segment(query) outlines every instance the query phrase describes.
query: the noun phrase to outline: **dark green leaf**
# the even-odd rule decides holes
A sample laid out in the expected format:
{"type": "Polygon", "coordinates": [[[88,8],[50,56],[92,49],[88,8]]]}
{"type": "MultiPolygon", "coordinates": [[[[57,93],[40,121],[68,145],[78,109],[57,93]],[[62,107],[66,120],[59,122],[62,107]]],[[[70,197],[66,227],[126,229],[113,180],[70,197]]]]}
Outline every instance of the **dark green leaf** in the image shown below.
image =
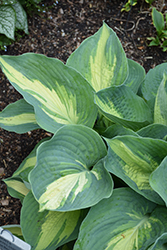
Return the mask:
{"type": "Polygon", "coordinates": [[[12,7],[7,5],[8,6],[2,6],[4,5],[0,6],[0,33],[5,35],[9,38],[13,40],[15,40],[14,36],[16,20],[16,15],[15,11],[12,7]]]}
{"type": "Polygon", "coordinates": [[[27,35],[28,33],[28,26],[27,19],[27,15],[22,6],[19,2],[16,3],[11,6],[15,9],[16,15],[16,28],[19,29],[23,30],[27,35]]]}
{"type": "Polygon", "coordinates": [[[154,8],[153,7],[152,12],[153,23],[157,31],[157,32],[159,36],[162,32],[164,28],[164,18],[162,13],[156,10],[156,8],[154,8]]]}

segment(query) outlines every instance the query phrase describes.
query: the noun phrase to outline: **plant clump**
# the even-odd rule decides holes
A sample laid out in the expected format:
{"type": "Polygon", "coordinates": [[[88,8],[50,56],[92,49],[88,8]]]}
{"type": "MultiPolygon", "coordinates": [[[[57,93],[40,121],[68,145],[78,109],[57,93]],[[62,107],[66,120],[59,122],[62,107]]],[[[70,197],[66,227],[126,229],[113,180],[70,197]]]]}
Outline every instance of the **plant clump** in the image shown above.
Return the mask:
{"type": "MultiPolygon", "coordinates": [[[[154,250],[162,248],[167,244],[167,188],[166,184],[167,172],[167,117],[166,113],[167,105],[167,63],[160,64],[146,74],[144,68],[133,60],[127,58],[120,42],[114,31],[104,22],[98,32],[86,39],[70,56],[65,64],[54,58],[50,58],[40,54],[28,53],[18,56],[0,56],[0,65],[5,75],[16,90],[24,97],[20,100],[8,105],[0,114],[0,128],[22,134],[40,127],[53,135],[39,142],[33,150],[24,160],[11,177],[4,180],[6,184],[10,195],[21,200],[22,206],[20,219],[19,234],[34,250],[54,250],[58,248],[72,250],[98,250],[106,249],[110,250],[129,249],[154,250]]],[[[13,227],[8,226],[8,230],[12,231],[13,227]]]]}

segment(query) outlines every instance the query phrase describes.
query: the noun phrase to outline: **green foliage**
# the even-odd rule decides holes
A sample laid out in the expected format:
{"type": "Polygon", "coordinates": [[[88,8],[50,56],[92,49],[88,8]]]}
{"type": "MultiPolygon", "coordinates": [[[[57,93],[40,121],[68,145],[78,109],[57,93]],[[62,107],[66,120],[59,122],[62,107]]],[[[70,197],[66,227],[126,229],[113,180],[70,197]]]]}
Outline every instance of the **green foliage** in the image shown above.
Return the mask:
{"type": "Polygon", "coordinates": [[[166,182],[167,172],[167,63],[160,64],[146,74],[142,66],[132,60],[127,59],[121,44],[113,30],[104,23],[97,33],[85,40],[76,51],[74,51],[68,59],[66,65],[57,59],[31,53],[24,54],[20,56],[0,56],[0,63],[2,70],[16,90],[22,95],[23,99],[7,106],[0,114],[0,126],[4,129],[20,133],[24,133],[41,127],[53,135],[40,141],[11,177],[4,180],[11,196],[21,199],[22,205],[20,222],[22,232],[18,232],[31,246],[33,250],[54,250],[59,248],[63,250],[118,250],[122,249],[131,250],[149,250],[166,249],[167,241],[167,186],[166,182]]]}
{"type": "Polygon", "coordinates": [[[23,7],[21,6],[27,7],[28,10],[31,10],[35,8],[37,3],[41,1],[29,0],[24,1],[14,0],[1,0],[0,3],[0,48],[4,50],[6,46],[11,44],[14,39],[15,41],[15,34],[17,30],[21,30],[28,34],[28,30],[27,15],[23,7]]]}
{"type": "Polygon", "coordinates": [[[153,24],[156,29],[157,33],[157,36],[155,37],[151,37],[146,39],[151,40],[149,46],[160,46],[164,52],[167,51],[167,15],[166,13],[165,20],[162,13],[156,10],[156,8],[153,8],[152,11],[152,16],[153,24]]]}
{"type": "MultiPolygon", "coordinates": [[[[126,12],[130,11],[131,7],[136,5],[138,2],[138,0],[128,0],[124,6],[121,10],[122,11],[128,11],[126,12]]],[[[153,4],[151,3],[155,0],[145,0],[146,3],[151,4],[153,4]]]]}

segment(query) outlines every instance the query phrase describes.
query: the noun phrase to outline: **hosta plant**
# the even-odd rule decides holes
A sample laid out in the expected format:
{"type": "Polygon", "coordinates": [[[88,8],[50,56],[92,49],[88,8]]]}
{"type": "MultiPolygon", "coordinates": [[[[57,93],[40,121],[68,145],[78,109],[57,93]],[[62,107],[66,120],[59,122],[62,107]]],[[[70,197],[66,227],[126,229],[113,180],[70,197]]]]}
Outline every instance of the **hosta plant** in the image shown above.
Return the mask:
{"type": "Polygon", "coordinates": [[[77,50],[72,53],[65,64],[54,58],[49,58],[43,55],[29,53],[18,56],[0,56],[0,64],[3,72],[18,92],[24,97],[20,100],[7,106],[0,114],[0,126],[4,129],[18,133],[24,133],[41,127],[53,135],[42,140],[25,159],[11,177],[4,180],[11,196],[21,199],[22,205],[20,221],[21,230],[25,241],[29,243],[34,250],[53,250],[57,249],[68,250],[122,250],[149,250],[166,249],[167,241],[167,186],[166,182],[167,170],[167,62],[152,69],[146,74],[142,66],[134,61],[127,58],[120,42],[113,30],[104,23],[102,27],[92,36],[86,39],[77,50]]]}

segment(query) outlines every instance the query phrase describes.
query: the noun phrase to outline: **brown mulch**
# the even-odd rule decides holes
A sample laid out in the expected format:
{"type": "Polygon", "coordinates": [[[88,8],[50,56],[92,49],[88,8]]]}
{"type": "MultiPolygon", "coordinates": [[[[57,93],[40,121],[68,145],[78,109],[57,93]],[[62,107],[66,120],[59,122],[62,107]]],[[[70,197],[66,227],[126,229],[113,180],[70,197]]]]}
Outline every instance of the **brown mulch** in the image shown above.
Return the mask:
{"type": "MultiPolygon", "coordinates": [[[[157,47],[147,47],[147,38],[156,35],[155,28],[152,26],[150,13],[151,11],[144,2],[133,7],[130,13],[122,13],[120,12],[123,1],[117,0],[96,0],[92,1],[86,0],[65,0],[55,1],[51,0],[41,2],[40,6],[45,5],[45,10],[38,15],[36,14],[29,18],[29,36],[25,35],[20,39],[7,48],[7,51],[0,51],[0,54],[19,55],[27,52],[42,53],[49,57],[55,57],[65,62],[70,54],[78,47],[83,40],[89,36],[94,34],[102,25],[103,20],[116,32],[121,41],[128,58],[135,60],[145,68],[146,72],[157,65],[167,61],[167,54],[157,47]]],[[[32,150],[38,141],[46,136],[46,132],[42,130],[38,130],[20,135],[0,129],[0,226],[10,224],[19,224],[20,209],[21,207],[19,200],[13,198],[8,194],[6,186],[2,180],[11,176],[23,160],[32,150]]],[[[0,71],[0,111],[9,104],[21,98],[21,95],[14,90],[5,77],[0,71]]],[[[155,5],[159,8],[159,1],[155,1],[155,5]]],[[[167,6],[165,6],[163,11],[167,10],[167,6]]]]}

